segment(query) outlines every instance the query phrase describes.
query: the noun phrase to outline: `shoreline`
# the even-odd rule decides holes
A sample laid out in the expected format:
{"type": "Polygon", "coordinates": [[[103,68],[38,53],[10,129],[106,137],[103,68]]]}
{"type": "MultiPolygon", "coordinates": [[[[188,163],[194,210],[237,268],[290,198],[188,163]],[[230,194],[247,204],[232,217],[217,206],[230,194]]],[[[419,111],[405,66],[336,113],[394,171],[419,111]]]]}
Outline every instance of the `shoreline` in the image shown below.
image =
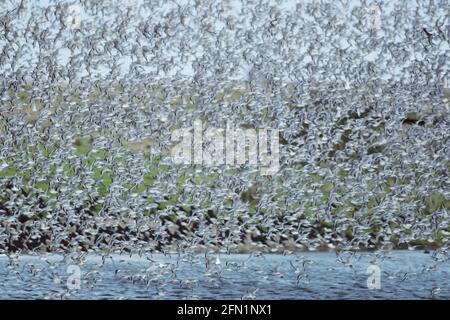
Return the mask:
{"type": "Polygon", "coordinates": [[[187,248],[178,248],[178,251],[171,247],[164,248],[163,250],[156,250],[150,247],[141,250],[125,251],[118,249],[114,249],[109,252],[94,249],[82,250],[70,250],[64,251],[60,250],[50,251],[37,251],[33,250],[15,251],[10,251],[0,250],[0,256],[16,255],[25,256],[62,255],[62,256],[73,253],[102,256],[107,255],[133,256],[137,255],[141,256],[150,254],[175,255],[182,254],[187,252],[199,255],[209,253],[209,254],[230,255],[244,255],[261,254],[286,255],[302,253],[336,253],[340,251],[359,253],[372,253],[382,251],[387,253],[394,252],[422,251],[426,253],[441,249],[447,250],[450,246],[424,245],[417,245],[409,246],[405,245],[399,246],[389,246],[369,248],[357,247],[325,247],[309,248],[304,246],[295,248],[289,247],[263,247],[253,244],[241,244],[228,251],[215,246],[202,246],[192,247],[188,252],[187,248]]]}

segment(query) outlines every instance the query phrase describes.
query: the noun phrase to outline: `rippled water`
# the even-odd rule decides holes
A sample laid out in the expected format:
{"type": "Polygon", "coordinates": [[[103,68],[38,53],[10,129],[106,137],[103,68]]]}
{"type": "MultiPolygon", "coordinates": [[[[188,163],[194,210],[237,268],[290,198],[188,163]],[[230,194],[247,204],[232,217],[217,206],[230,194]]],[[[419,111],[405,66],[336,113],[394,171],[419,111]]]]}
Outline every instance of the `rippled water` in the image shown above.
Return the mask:
{"type": "Polygon", "coordinates": [[[81,265],[57,255],[35,256],[20,256],[12,265],[7,256],[0,256],[0,298],[7,299],[120,299],[239,299],[244,298],[275,299],[397,299],[450,298],[450,262],[436,262],[432,255],[423,252],[396,251],[375,262],[381,272],[381,289],[367,289],[367,268],[374,263],[374,255],[360,253],[351,259],[352,266],[337,262],[335,253],[306,252],[284,256],[275,254],[256,256],[241,254],[219,256],[212,254],[208,257],[209,262],[207,270],[205,255],[195,255],[190,257],[166,256],[159,254],[147,257],[113,255],[103,261],[102,257],[95,255],[87,256],[81,265]],[[76,285],[76,265],[80,268],[80,288],[68,290],[68,282],[76,285]],[[306,265],[306,274],[296,272],[296,266],[306,265]]]}

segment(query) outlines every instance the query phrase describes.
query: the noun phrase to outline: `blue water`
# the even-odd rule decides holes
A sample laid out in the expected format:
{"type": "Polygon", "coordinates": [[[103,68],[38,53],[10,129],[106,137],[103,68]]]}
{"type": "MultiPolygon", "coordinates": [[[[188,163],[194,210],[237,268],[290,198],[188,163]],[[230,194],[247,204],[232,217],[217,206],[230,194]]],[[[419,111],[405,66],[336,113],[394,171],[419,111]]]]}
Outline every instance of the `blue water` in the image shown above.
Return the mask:
{"type": "Polygon", "coordinates": [[[450,266],[448,261],[420,251],[395,251],[376,259],[374,254],[361,253],[349,258],[343,259],[343,263],[337,261],[335,253],[310,252],[287,255],[268,254],[259,256],[245,254],[223,255],[210,254],[206,259],[204,254],[186,256],[171,255],[167,256],[159,254],[145,257],[113,255],[105,259],[97,255],[89,255],[80,261],[72,261],[67,257],[55,255],[33,256],[19,256],[14,262],[5,256],[0,256],[0,298],[5,299],[205,299],[406,299],[450,299],[450,266]],[[367,278],[372,275],[366,272],[369,265],[376,265],[380,271],[380,289],[371,289],[367,288],[367,278]],[[76,278],[75,270],[80,270],[80,277],[76,278]]]}

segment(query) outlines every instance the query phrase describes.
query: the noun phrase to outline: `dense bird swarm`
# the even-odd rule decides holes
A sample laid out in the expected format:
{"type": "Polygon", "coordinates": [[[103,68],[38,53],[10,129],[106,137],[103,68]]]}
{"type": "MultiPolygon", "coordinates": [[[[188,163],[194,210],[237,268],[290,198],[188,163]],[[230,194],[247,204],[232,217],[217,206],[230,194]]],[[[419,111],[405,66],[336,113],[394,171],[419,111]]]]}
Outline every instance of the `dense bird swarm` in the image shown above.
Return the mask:
{"type": "Polygon", "coordinates": [[[450,239],[449,80],[450,3],[446,0],[381,2],[363,1],[314,1],[278,3],[266,0],[220,1],[41,1],[7,1],[0,3],[0,252],[60,252],[93,250],[101,253],[220,249],[227,252],[251,250],[263,251],[429,247],[447,247],[450,239]],[[279,130],[280,168],[274,175],[262,175],[258,167],[247,165],[236,167],[173,164],[170,151],[175,142],[170,138],[175,129],[190,127],[198,119],[206,126],[224,128],[227,121],[240,128],[270,128],[279,130]]]}

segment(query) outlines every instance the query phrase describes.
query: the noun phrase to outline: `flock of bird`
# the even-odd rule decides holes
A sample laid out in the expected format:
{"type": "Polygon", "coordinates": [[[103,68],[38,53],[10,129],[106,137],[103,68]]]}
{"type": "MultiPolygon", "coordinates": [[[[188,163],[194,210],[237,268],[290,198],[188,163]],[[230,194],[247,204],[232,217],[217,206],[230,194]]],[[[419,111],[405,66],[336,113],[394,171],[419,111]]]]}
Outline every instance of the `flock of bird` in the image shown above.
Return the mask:
{"type": "Polygon", "coordinates": [[[111,253],[192,252],[292,252],[299,250],[335,250],[339,252],[370,249],[448,247],[450,232],[450,157],[449,126],[450,4],[447,0],[409,1],[289,1],[282,3],[269,0],[215,1],[148,0],[142,1],[7,1],[0,3],[0,253],[71,253],[96,252],[108,257],[111,253]],[[274,175],[265,176],[251,164],[237,167],[174,164],[171,160],[172,134],[176,129],[191,127],[196,120],[202,120],[206,127],[224,127],[227,121],[242,128],[279,130],[280,168],[274,175]]]}
{"type": "Polygon", "coordinates": [[[225,255],[212,251],[207,251],[203,254],[196,254],[189,251],[166,254],[149,254],[143,258],[129,257],[115,254],[109,256],[107,260],[98,256],[74,252],[62,256],[52,255],[24,256],[17,253],[9,253],[6,260],[0,257],[0,274],[3,280],[0,284],[0,298],[77,299],[208,299],[221,298],[249,300],[260,299],[318,299],[359,299],[388,298],[392,299],[419,298],[445,299],[448,295],[448,270],[449,255],[447,249],[438,249],[427,255],[419,252],[411,252],[414,256],[404,257],[380,250],[374,254],[349,251],[336,252],[336,260],[333,255],[308,253],[277,255],[268,255],[257,251],[247,255],[225,255]],[[368,290],[365,286],[367,275],[366,268],[368,266],[381,266],[382,292],[368,290]]]}

